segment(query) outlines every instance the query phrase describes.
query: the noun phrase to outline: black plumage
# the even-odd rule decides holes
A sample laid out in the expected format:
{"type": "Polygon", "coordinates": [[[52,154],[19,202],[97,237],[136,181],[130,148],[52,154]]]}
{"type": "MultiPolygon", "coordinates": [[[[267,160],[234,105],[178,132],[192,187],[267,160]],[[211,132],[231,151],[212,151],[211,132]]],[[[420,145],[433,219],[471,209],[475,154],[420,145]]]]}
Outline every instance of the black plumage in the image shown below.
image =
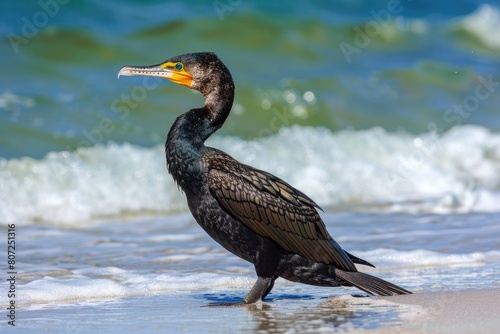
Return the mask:
{"type": "Polygon", "coordinates": [[[192,53],[171,58],[160,64],[146,67],[126,66],[121,69],[119,75],[146,75],[163,77],[201,92],[205,97],[204,107],[190,110],[177,118],[169,132],[165,146],[168,171],[186,195],[189,208],[198,224],[216,241],[232,253],[254,264],[258,280],[243,301],[251,303],[261,300],[270,292],[277,277],[282,277],[291,281],[320,286],[355,286],[368,293],[382,295],[407,294],[411,292],[378,278],[357,271],[355,264],[373,265],[348,253],[331,237],[318,213],[319,208],[312,199],[274,175],[241,163],[219,150],[204,145],[205,140],[223,125],[232,107],[234,96],[234,85],[230,72],[214,53],[192,53]]]}

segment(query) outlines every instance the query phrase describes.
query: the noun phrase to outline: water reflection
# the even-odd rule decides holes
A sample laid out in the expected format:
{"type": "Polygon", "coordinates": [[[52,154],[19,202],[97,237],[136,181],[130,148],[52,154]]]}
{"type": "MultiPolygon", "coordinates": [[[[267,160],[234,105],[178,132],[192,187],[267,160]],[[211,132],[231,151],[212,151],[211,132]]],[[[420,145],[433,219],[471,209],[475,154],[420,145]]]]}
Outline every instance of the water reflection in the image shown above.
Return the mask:
{"type": "Polygon", "coordinates": [[[296,333],[315,333],[321,331],[333,332],[357,329],[374,329],[390,323],[394,326],[399,323],[399,312],[397,304],[388,303],[372,297],[362,296],[342,296],[326,298],[319,298],[312,295],[294,295],[288,294],[274,295],[265,302],[251,305],[242,305],[242,295],[207,294],[203,297],[211,302],[206,307],[242,307],[252,318],[243,325],[242,332],[277,333],[287,332],[296,333]]]}

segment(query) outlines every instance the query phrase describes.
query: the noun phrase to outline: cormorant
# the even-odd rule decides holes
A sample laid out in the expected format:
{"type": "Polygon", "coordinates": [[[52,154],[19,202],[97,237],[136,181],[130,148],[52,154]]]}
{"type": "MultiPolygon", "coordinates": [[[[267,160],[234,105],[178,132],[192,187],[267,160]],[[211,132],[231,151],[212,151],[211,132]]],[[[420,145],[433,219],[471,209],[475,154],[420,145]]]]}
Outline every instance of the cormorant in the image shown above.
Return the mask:
{"type": "Polygon", "coordinates": [[[258,279],[244,299],[244,303],[254,303],[263,299],[269,294],[278,276],[292,281],[319,286],[354,286],[370,294],[387,295],[412,293],[386,281],[364,273],[358,272],[355,263],[374,267],[370,263],[348,253],[331,237],[318,213],[319,206],[306,195],[274,175],[241,163],[222,151],[204,145],[205,140],[222,126],[230,112],[234,97],[234,84],[230,72],[217,56],[210,52],[181,54],[156,65],[148,66],[123,66],[117,76],[150,76],[161,77],[201,92],[205,98],[205,104],[200,108],[191,109],[177,118],[169,131],[165,147],[168,170],[177,184],[185,193],[190,211],[201,227],[216,241],[230,252],[254,264],[258,279]]]}

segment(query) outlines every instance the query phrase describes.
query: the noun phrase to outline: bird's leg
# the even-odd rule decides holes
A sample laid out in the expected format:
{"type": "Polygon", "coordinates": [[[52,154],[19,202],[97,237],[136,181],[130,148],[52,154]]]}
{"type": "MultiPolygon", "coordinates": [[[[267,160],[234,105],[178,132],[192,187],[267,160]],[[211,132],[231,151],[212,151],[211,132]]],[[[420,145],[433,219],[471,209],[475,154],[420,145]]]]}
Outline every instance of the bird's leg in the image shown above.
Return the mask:
{"type": "Polygon", "coordinates": [[[259,249],[256,253],[254,263],[256,271],[258,277],[256,282],[250,291],[244,299],[245,304],[249,304],[254,303],[264,299],[270,292],[274,286],[274,282],[278,276],[276,274],[281,258],[281,250],[277,244],[266,238],[262,238],[259,249]]]}
{"type": "Polygon", "coordinates": [[[273,288],[274,282],[277,277],[265,278],[259,276],[256,282],[250,291],[244,299],[245,304],[249,304],[254,303],[264,299],[267,295],[273,288]]]}
{"type": "Polygon", "coordinates": [[[271,291],[273,289],[275,280],[279,277],[278,276],[274,276],[271,280],[270,284],[268,286],[267,290],[265,291],[263,297],[262,295],[262,300],[266,298],[266,297],[271,291]]]}
{"type": "Polygon", "coordinates": [[[261,242],[260,248],[258,252],[256,252],[256,257],[254,263],[256,271],[258,277],[256,282],[250,291],[244,299],[244,303],[249,304],[254,303],[264,299],[270,292],[274,286],[274,282],[278,276],[276,274],[279,263],[281,259],[281,251],[275,243],[265,237],[261,242]]]}

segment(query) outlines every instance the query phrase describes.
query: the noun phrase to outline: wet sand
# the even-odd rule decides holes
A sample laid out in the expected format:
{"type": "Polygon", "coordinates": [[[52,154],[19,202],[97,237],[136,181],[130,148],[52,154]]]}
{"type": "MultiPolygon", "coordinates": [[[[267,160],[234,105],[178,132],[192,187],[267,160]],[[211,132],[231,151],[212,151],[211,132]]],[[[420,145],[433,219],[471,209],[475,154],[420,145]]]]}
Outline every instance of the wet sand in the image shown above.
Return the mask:
{"type": "Polygon", "coordinates": [[[484,290],[449,291],[438,293],[417,293],[410,295],[380,298],[403,306],[401,316],[401,325],[369,331],[375,333],[392,333],[396,331],[406,333],[498,333],[500,326],[500,289],[484,290]],[[403,310],[409,305],[408,311],[403,310]]]}
{"type": "Polygon", "coordinates": [[[87,333],[134,333],[138,331],[156,333],[285,333],[334,333],[339,332],[379,334],[396,333],[497,333],[500,326],[500,289],[449,292],[418,292],[412,295],[387,297],[354,297],[348,294],[334,297],[316,294],[298,294],[291,289],[285,294],[273,294],[267,302],[260,305],[227,307],[222,304],[240,301],[242,293],[212,293],[162,294],[101,301],[34,305],[19,310],[17,333],[28,333],[44,331],[76,334],[87,333]]]}

